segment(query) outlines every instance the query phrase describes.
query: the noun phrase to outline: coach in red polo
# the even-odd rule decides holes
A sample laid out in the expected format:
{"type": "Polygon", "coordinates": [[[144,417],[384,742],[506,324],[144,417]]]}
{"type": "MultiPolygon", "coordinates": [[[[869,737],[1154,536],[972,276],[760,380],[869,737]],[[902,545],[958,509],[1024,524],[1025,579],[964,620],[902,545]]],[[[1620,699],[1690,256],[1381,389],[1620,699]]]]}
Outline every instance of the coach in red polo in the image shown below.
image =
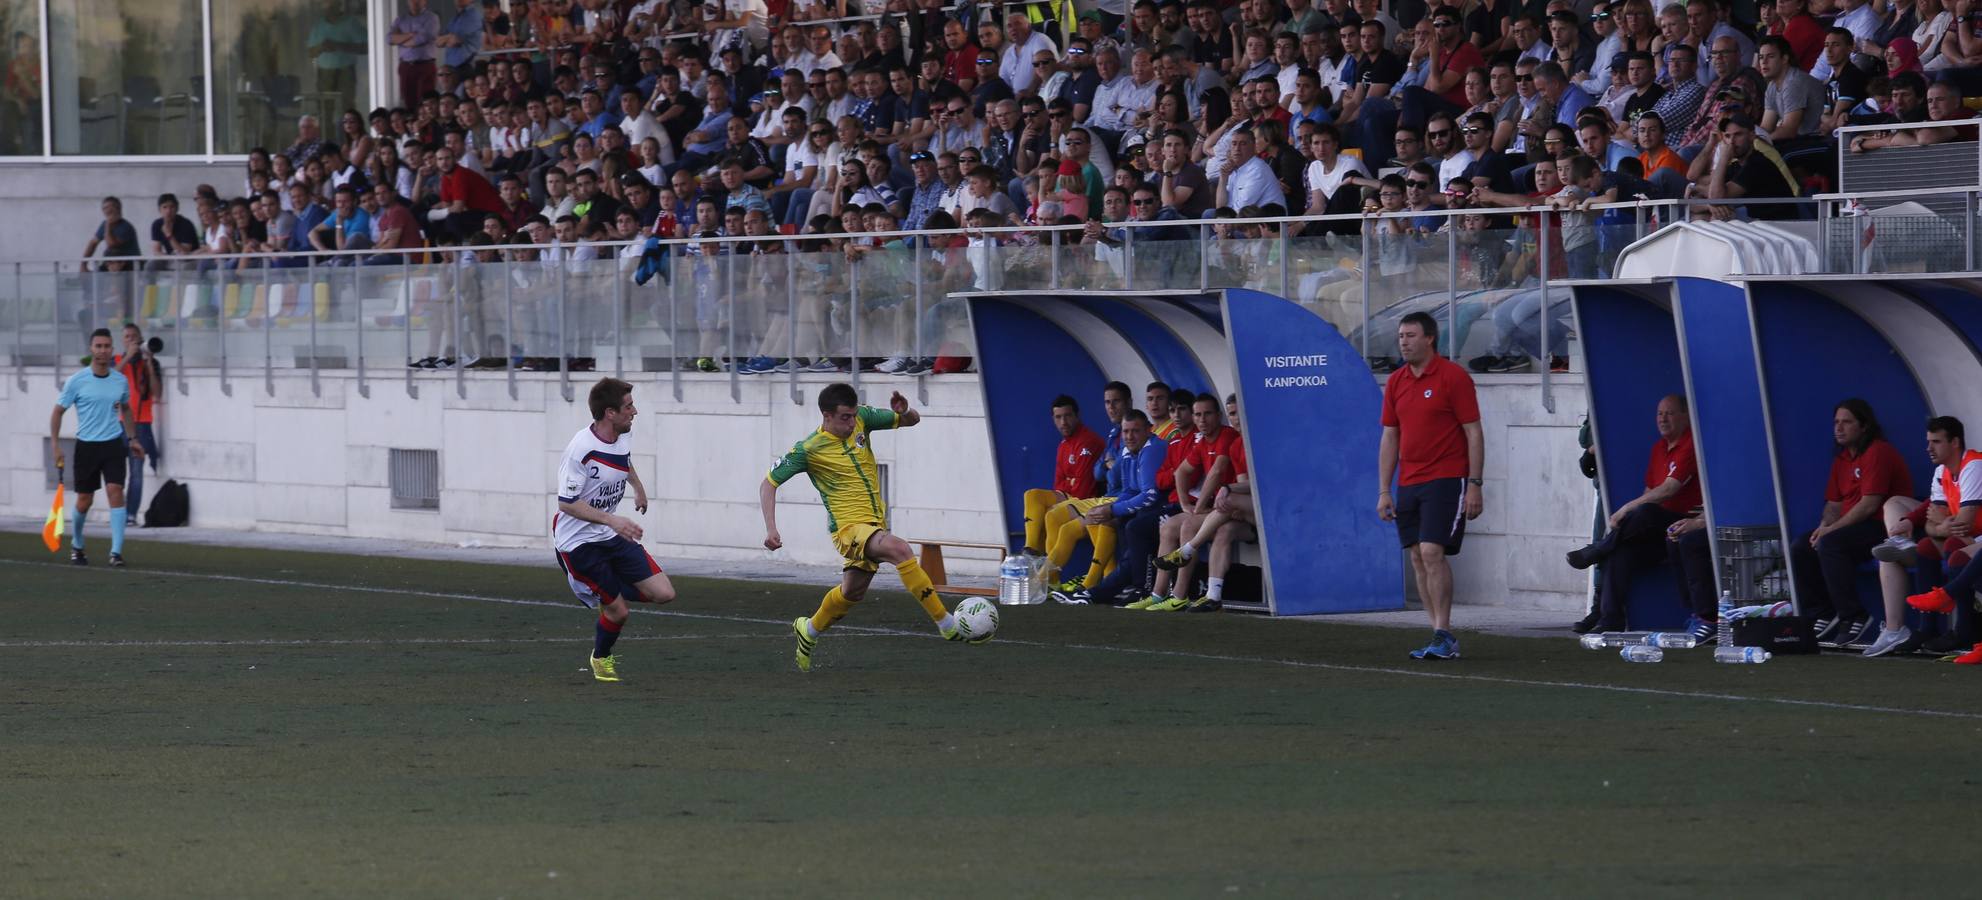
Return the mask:
{"type": "MultiPolygon", "coordinates": [[[[1580,633],[1627,630],[1629,590],[1637,575],[1667,559],[1667,530],[1700,508],[1702,498],[1687,401],[1675,393],[1661,399],[1655,413],[1657,435],[1651,447],[1641,495],[1617,507],[1607,520],[1608,530],[1601,539],[1566,555],[1570,566],[1580,570],[1602,562],[1600,603],[1572,629],[1580,633]]],[[[1713,622],[1695,615],[1686,622],[1687,631],[1702,643],[1713,634],[1713,622]]]]}
{"type": "Polygon", "coordinates": [[[1406,366],[1390,374],[1383,399],[1378,512],[1383,521],[1395,521],[1402,545],[1409,554],[1416,585],[1434,629],[1433,641],[1410,655],[1423,660],[1456,659],[1460,653],[1449,625],[1454,583],[1446,556],[1460,552],[1465,521],[1479,516],[1483,508],[1484,447],[1475,387],[1464,369],[1436,353],[1438,325],[1428,313],[1415,312],[1403,317],[1398,329],[1399,349],[1406,366]]]}

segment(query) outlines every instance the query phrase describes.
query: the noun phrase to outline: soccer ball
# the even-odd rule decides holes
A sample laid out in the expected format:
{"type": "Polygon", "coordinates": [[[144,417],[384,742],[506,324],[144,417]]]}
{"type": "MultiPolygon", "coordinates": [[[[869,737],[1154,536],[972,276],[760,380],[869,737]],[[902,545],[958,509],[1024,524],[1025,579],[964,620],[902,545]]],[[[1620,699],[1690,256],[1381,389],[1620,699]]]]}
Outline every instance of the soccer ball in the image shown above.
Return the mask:
{"type": "Polygon", "coordinates": [[[958,630],[968,642],[977,643],[989,640],[999,628],[999,611],[996,605],[983,597],[971,597],[959,604],[953,612],[958,630]]]}

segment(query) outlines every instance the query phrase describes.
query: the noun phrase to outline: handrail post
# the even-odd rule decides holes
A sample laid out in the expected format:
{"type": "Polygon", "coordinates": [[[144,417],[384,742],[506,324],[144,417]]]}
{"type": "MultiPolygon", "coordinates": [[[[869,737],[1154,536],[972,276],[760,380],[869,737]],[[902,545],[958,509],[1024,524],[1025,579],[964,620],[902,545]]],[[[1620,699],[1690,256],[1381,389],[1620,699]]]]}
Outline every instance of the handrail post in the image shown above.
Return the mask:
{"type": "Polygon", "coordinates": [[[741,311],[735,289],[734,275],[736,260],[741,244],[733,243],[722,246],[729,252],[724,254],[723,289],[729,311],[725,336],[727,361],[725,366],[729,370],[732,401],[741,402],[740,376],[736,343],[736,323],[741,311]]]}
{"type": "Polygon", "coordinates": [[[25,344],[24,340],[26,303],[24,294],[25,288],[21,261],[13,264],[15,288],[14,292],[15,302],[15,350],[14,355],[17,390],[26,391],[28,387],[24,354],[25,344]]]}
{"type": "Polygon", "coordinates": [[[505,321],[502,350],[506,373],[509,398],[513,400],[519,398],[516,379],[516,356],[513,350],[518,346],[515,328],[513,286],[517,273],[515,260],[504,260],[502,264],[501,277],[504,288],[505,314],[505,321]]]}
{"type": "MultiPolygon", "coordinates": [[[[356,328],[355,355],[357,384],[359,395],[368,400],[370,396],[365,355],[364,335],[365,331],[361,276],[357,266],[352,266],[350,280],[352,293],[354,320],[356,328]]],[[[338,258],[334,256],[331,260],[332,271],[330,275],[330,283],[334,286],[338,258]]],[[[404,286],[404,276],[402,268],[402,289],[404,286]]],[[[332,298],[334,304],[335,298],[333,289],[332,298]]],[[[410,305],[407,311],[410,319],[410,305]]],[[[408,376],[410,380],[410,367],[408,376]]]]}
{"type": "Polygon", "coordinates": [[[848,313],[850,349],[849,366],[852,386],[858,397],[861,386],[861,362],[859,354],[860,295],[858,273],[858,263],[854,260],[849,260],[847,265],[849,288],[849,298],[848,313]]]}
{"type": "MultiPolygon", "coordinates": [[[[315,279],[316,259],[315,254],[306,256],[306,289],[301,299],[305,307],[309,333],[311,388],[313,396],[321,397],[317,337],[316,284],[315,279]]],[[[175,275],[175,295],[177,291],[175,275]]],[[[178,367],[183,371],[184,365],[178,367]]]]}
{"type": "Polygon", "coordinates": [[[626,307],[628,300],[625,285],[626,280],[616,262],[608,270],[612,277],[614,310],[613,317],[613,345],[615,357],[614,373],[616,378],[625,378],[623,343],[626,321],[626,307]]]}
{"type": "Polygon", "coordinates": [[[1133,276],[1134,266],[1134,234],[1136,230],[1131,223],[1125,223],[1123,227],[1124,234],[1123,251],[1123,290],[1132,292],[1134,288],[1133,276]]]}
{"type": "MultiPolygon", "coordinates": [[[[924,238],[919,234],[910,239],[910,266],[913,275],[914,305],[912,347],[910,365],[919,366],[924,357],[923,335],[925,310],[924,305],[924,267],[926,259],[924,238]]],[[[927,405],[927,372],[916,375],[918,401],[927,405]]]]}
{"type": "MultiPolygon", "coordinates": [[[[1060,287],[1059,231],[1054,229],[1049,231],[1049,288],[1056,290],[1060,287]]],[[[988,265],[998,265],[1000,261],[996,252],[997,245],[995,236],[990,236],[990,249],[994,252],[987,254],[988,265]]],[[[996,283],[1002,284],[1002,280],[996,283]]]]}
{"type": "Polygon", "coordinates": [[[674,400],[679,401],[683,399],[681,372],[684,357],[679,340],[679,288],[683,275],[682,265],[686,255],[677,256],[675,250],[682,245],[666,244],[663,248],[671,263],[668,268],[669,288],[669,308],[670,368],[674,400]]]}
{"type": "Polygon", "coordinates": [[[1460,263],[1458,235],[1458,231],[1453,220],[1448,217],[1445,221],[1448,238],[1447,319],[1443,329],[1448,336],[1446,354],[1449,358],[1457,359],[1460,350],[1457,324],[1456,301],[1458,290],[1458,275],[1460,263]]]}
{"type": "Polygon", "coordinates": [[[273,377],[272,323],[274,318],[273,299],[272,259],[264,259],[261,267],[262,277],[262,317],[264,336],[264,386],[265,396],[274,397],[273,377]]]}
{"type": "Polygon", "coordinates": [[[1539,241],[1538,257],[1540,266],[1540,311],[1539,334],[1542,375],[1542,401],[1544,409],[1552,414],[1555,410],[1551,373],[1552,355],[1550,349],[1550,323],[1551,314],[1549,288],[1552,260],[1549,241],[1549,213],[1537,213],[1539,241]]]}
{"type": "MultiPolygon", "coordinates": [[[[465,322],[463,281],[467,276],[469,270],[462,265],[463,260],[443,251],[439,271],[449,286],[455,342],[455,370],[457,399],[465,399],[465,371],[471,357],[478,360],[482,350],[486,349],[486,341],[480,349],[466,347],[467,337],[465,322]]],[[[477,303],[481,303],[479,292],[477,303]]],[[[471,252],[469,258],[474,259],[471,252]]]]}
{"type": "Polygon", "coordinates": [[[1365,227],[1359,228],[1360,246],[1359,275],[1362,312],[1362,330],[1361,352],[1366,364],[1370,358],[1371,294],[1371,238],[1370,231],[1365,220],[1365,227]]]}
{"type": "Polygon", "coordinates": [[[224,264],[217,264],[213,298],[216,340],[219,348],[219,379],[221,393],[225,396],[232,396],[226,336],[227,318],[225,304],[225,292],[229,279],[224,264]]]}
{"type": "Polygon", "coordinates": [[[785,362],[789,377],[789,388],[794,404],[802,405],[803,399],[798,384],[797,344],[796,339],[798,324],[796,319],[797,281],[797,274],[800,263],[792,258],[798,255],[788,249],[784,256],[786,262],[788,355],[785,362]]]}
{"type": "MultiPolygon", "coordinates": [[[[410,364],[413,360],[412,322],[414,317],[414,289],[410,266],[411,254],[401,253],[402,272],[400,290],[405,300],[404,314],[401,318],[406,362],[410,364]]],[[[405,388],[409,398],[417,399],[418,391],[414,381],[414,369],[408,364],[405,369],[405,388]]],[[[352,257],[354,268],[363,268],[364,260],[359,257],[352,257]]],[[[460,364],[459,347],[455,357],[457,370],[460,364]]],[[[438,351],[446,358],[447,348],[443,345],[438,351]]],[[[433,328],[433,323],[429,322],[429,328],[433,328]]]]}
{"type": "MultiPolygon", "coordinates": [[[[172,271],[172,290],[170,298],[175,319],[175,339],[179,342],[180,352],[179,365],[176,366],[175,382],[181,397],[189,395],[189,388],[185,380],[186,358],[184,350],[186,330],[184,312],[183,287],[183,272],[174,261],[172,271]]],[[[59,277],[60,267],[58,263],[55,269],[59,277]]],[[[58,339],[59,337],[59,316],[58,318],[58,339]]],[[[313,389],[315,384],[313,368],[313,389]]]]}
{"type": "Polygon", "coordinates": [[[557,310],[557,328],[556,363],[560,378],[560,394],[568,404],[574,398],[570,377],[570,370],[575,355],[571,353],[567,331],[568,301],[566,276],[570,263],[570,250],[565,250],[556,261],[557,292],[556,296],[557,310]]]}

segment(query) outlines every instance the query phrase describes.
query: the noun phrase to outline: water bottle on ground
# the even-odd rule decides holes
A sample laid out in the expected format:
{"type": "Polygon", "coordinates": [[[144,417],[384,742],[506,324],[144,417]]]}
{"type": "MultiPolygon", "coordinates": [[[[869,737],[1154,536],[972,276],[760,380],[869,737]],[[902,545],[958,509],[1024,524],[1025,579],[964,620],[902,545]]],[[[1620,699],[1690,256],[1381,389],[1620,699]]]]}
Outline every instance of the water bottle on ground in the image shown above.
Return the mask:
{"type": "Polygon", "coordinates": [[[998,602],[1002,605],[1026,605],[1032,602],[1032,585],[1031,568],[1027,559],[1017,554],[1003,558],[1000,569],[998,602]]]}
{"type": "Polygon", "coordinates": [[[1732,621],[1735,604],[1731,591],[1723,591],[1718,603],[1717,616],[1716,642],[1718,647],[1729,647],[1733,645],[1732,634],[1732,621]]]}
{"type": "Polygon", "coordinates": [[[1756,664],[1763,663],[1770,659],[1772,655],[1768,651],[1758,647],[1737,647],[1729,645],[1724,645],[1715,648],[1714,658],[1716,662],[1740,664],[1756,664]]]}
{"type": "Polygon", "coordinates": [[[1654,663],[1662,661],[1665,653],[1659,647],[1642,644],[1633,644],[1622,647],[1620,651],[1621,658],[1628,662],[1639,663],[1654,663]]]}
{"type": "Polygon", "coordinates": [[[1690,649],[1696,647],[1698,642],[1690,633],[1680,632],[1656,632],[1646,635],[1643,641],[1645,645],[1668,649],[1690,649]]]}
{"type": "Polygon", "coordinates": [[[1642,632],[1609,632],[1582,635],[1580,639],[1582,646],[1587,649],[1598,650],[1644,643],[1648,633],[1642,632]]]}
{"type": "Polygon", "coordinates": [[[1044,604],[1048,597],[1047,573],[1048,559],[1042,555],[1029,555],[1025,556],[1028,567],[1028,578],[1030,586],[1030,596],[1026,602],[1032,604],[1044,604]]]}

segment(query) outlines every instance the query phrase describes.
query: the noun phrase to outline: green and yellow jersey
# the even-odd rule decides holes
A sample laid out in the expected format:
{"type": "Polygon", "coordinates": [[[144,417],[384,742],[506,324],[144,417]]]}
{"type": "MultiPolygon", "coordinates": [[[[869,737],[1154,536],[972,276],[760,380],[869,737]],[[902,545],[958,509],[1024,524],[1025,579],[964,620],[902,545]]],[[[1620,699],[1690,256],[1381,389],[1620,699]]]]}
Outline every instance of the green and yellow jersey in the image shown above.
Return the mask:
{"type": "Polygon", "coordinates": [[[900,417],[890,410],[861,406],[857,411],[854,429],[847,439],[842,440],[821,428],[797,443],[784,455],[766,476],[771,483],[781,485],[802,472],[807,474],[822,498],[829,516],[828,530],[836,533],[848,525],[867,524],[886,528],[888,511],[881,495],[878,469],[869,441],[869,432],[896,428],[900,417]]]}

